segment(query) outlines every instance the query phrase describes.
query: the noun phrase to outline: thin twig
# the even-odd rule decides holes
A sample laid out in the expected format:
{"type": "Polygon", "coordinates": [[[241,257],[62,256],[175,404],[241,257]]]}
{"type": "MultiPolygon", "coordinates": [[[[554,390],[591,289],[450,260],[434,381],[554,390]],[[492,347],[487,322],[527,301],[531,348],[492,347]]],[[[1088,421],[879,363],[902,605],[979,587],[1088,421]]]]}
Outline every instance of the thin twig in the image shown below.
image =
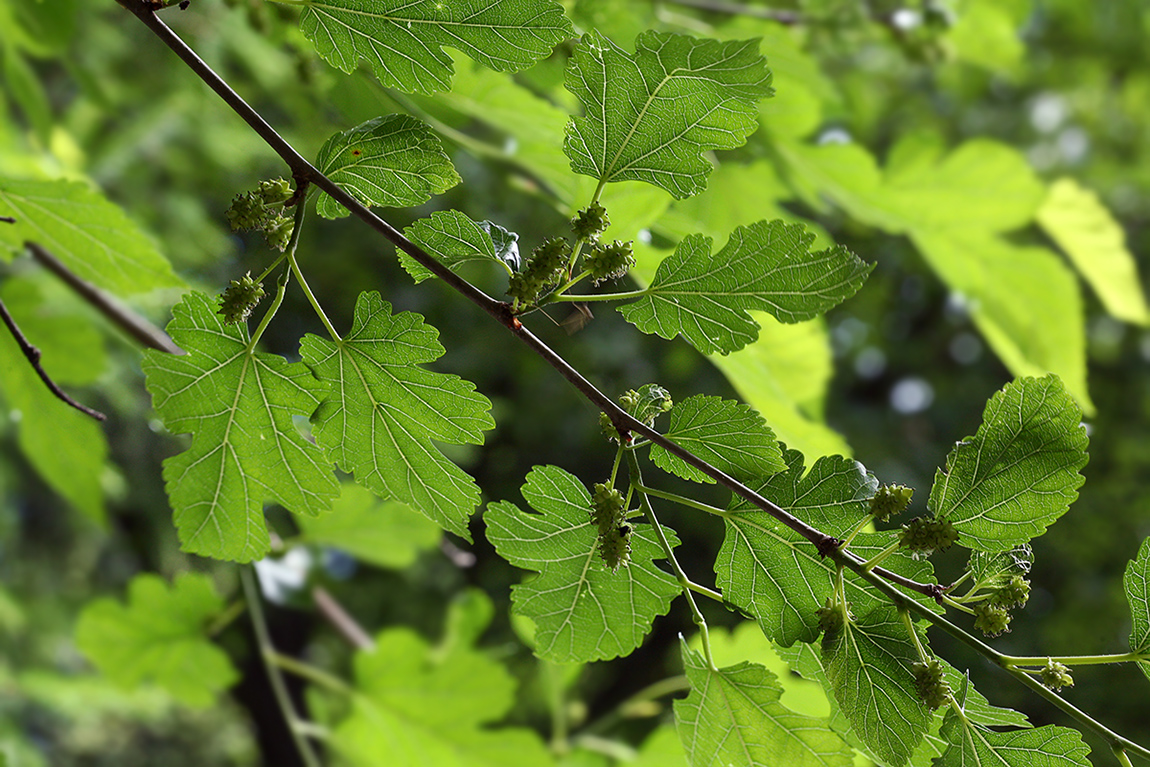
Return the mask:
{"type": "Polygon", "coordinates": [[[74,273],[51,253],[39,244],[26,241],[25,246],[37,261],[55,274],[87,302],[128,335],[145,347],[177,355],[185,354],[171,339],[168,335],[144,318],[126,307],[98,288],[74,273]]]}
{"type": "Polygon", "coordinates": [[[79,411],[99,421],[106,421],[106,415],[76,401],[55,383],[43,368],[40,362],[41,356],[41,351],[29,342],[9,312],[4,302],[0,299],[0,316],[31,366],[47,387],[57,398],[79,411]]]}
{"type": "Polygon", "coordinates": [[[328,591],[319,585],[312,589],[312,598],[319,611],[332,626],[355,648],[361,650],[371,650],[375,649],[375,643],[364,629],[328,591]]]}
{"type": "Polygon", "coordinates": [[[806,20],[802,14],[796,11],[784,9],[777,9],[758,6],[751,6],[720,0],[669,0],[670,4],[690,7],[703,10],[734,15],[738,15],[774,21],[781,24],[790,26],[803,24],[806,20]]]}
{"type": "Polygon", "coordinates": [[[0,222],[14,224],[18,222],[14,217],[4,216],[0,216],[0,222]]]}

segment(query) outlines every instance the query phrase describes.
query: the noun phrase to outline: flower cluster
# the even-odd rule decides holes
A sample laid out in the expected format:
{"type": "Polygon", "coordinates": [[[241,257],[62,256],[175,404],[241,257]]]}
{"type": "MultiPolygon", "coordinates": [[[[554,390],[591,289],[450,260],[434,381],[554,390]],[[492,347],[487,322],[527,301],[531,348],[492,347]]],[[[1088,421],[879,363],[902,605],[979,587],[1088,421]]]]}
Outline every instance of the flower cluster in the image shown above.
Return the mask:
{"type": "Polygon", "coordinates": [[[618,490],[603,483],[596,483],[593,488],[591,518],[598,529],[598,551],[607,568],[614,571],[629,561],[631,527],[626,522],[624,498],[618,490]]]}
{"type": "Polygon", "coordinates": [[[271,180],[261,181],[256,190],[236,195],[225,214],[233,230],[252,230],[262,232],[269,245],[281,251],[285,250],[290,239],[294,225],[292,218],[284,215],[283,206],[291,198],[293,191],[289,182],[281,178],[271,180]]]}
{"type": "Polygon", "coordinates": [[[995,637],[1009,630],[1009,626],[1012,617],[1007,609],[993,604],[988,600],[977,604],[973,607],[975,616],[974,627],[988,637],[995,637]]]}
{"type": "Polygon", "coordinates": [[[1062,663],[1048,659],[1047,663],[1038,674],[1043,685],[1051,689],[1056,690],[1070,686],[1074,686],[1074,681],[1067,666],[1062,663]]]}
{"type": "Polygon", "coordinates": [[[570,222],[572,230],[576,239],[594,240],[611,225],[605,207],[596,201],[578,213],[570,222]]]}
{"type": "Polygon", "coordinates": [[[916,690],[921,700],[932,709],[937,709],[946,703],[952,692],[949,684],[945,679],[941,663],[936,658],[926,662],[916,662],[913,666],[916,690]]]}
{"type": "Polygon", "coordinates": [[[584,266],[590,274],[595,284],[625,276],[630,268],[636,263],[633,254],[632,243],[617,240],[608,245],[596,243],[589,254],[584,258],[584,266]]]}
{"type": "Polygon", "coordinates": [[[240,280],[232,280],[228,286],[219,297],[220,306],[218,312],[227,324],[237,324],[246,320],[265,293],[261,283],[254,281],[248,272],[240,280]]]}
{"type": "Polygon", "coordinates": [[[902,526],[899,536],[900,547],[908,549],[917,557],[927,557],[935,551],[946,550],[958,540],[959,534],[957,530],[949,520],[931,517],[919,517],[902,526]]]}
{"type": "Polygon", "coordinates": [[[511,275],[506,293],[520,305],[535,305],[544,291],[559,284],[566,272],[571,252],[571,246],[563,238],[553,238],[544,242],[533,251],[522,270],[511,275]]]}
{"type": "Polygon", "coordinates": [[[883,485],[870,500],[870,513],[876,521],[884,521],[891,516],[901,513],[909,506],[915,489],[900,485],[883,485]]]}

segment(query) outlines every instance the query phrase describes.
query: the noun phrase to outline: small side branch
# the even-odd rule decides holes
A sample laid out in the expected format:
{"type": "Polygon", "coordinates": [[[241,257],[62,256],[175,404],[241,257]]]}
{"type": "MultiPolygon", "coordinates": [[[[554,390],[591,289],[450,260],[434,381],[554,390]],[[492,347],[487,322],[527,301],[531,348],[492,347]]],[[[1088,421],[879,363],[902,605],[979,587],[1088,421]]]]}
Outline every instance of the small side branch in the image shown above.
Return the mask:
{"type": "Polygon", "coordinates": [[[43,368],[40,362],[41,356],[41,351],[29,342],[9,312],[5,304],[0,299],[0,316],[31,366],[47,387],[56,397],[77,410],[99,421],[106,421],[106,415],[76,401],[55,383],[43,368]]]}

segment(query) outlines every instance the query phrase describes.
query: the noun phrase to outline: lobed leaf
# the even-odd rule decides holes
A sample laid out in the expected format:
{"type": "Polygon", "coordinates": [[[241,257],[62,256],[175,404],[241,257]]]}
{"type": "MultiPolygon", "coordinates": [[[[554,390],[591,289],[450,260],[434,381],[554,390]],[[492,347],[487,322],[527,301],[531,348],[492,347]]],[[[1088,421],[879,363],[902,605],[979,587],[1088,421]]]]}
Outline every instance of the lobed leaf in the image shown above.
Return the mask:
{"type": "Polygon", "coordinates": [[[536,733],[524,728],[487,729],[486,725],[504,717],[514,702],[515,681],[499,662],[462,642],[453,645],[441,656],[414,632],[404,627],[379,633],[374,649],[357,652],[353,660],[355,692],[349,716],[337,726],[330,743],[349,763],[358,767],[546,767],[554,762],[536,733]]]}
{"type": "MultiPolygon", "coordinates": [[[[747,406],[731,400],[701,395],[695,395],[673,406],[670,425],[663,436],[719,469],[739,480],[758,478],[786,469],[782,454],[774,434],[759,414],[747,406]]],[[[650,459],[662,469],[682,478],[697,482],[714,483],[714,480],[659,445],[652,445],[650,459]]]]}
{"type": "MultiPolygon", "coordinates": [[[[642,642],[656,616],[665,614],[680,588],[673,577],[654,566],[653,560],[664,556],[650,525],[630,523],[631,562],[614,572],[605,566],[596,548],[598,530],[591,518],[591,497],[577,478],[554,466],[538,466],[531,471],[522,490],[525,499],[537,513],[525,513],[509,502],[491,504],[484,516],[488,539],[500,554],[513,565],[540,573],[537,577],[512,587],[514,612],[536,622],[536,655],[560,663],[607,659],[628,654],[642,642]]],[[[679,542],[671,530],[664,530],[673,546],[679,542]]]]}
{"type": "Polygon", "coordinates": [[[1132,618],[1132,628],[1130,638],[1131,652],[1144,654],[1148,657],[1139,660],[1138,665],[1150,679],[1150,539],[1145,539],[1141,545],[1137,557],[1128,564],[1124,576],[1124,587],[1132,618]]]}
{"type": "Polygon", "coordinates": [[[673,702],[678,730],[690,763],[698,767],[735,764],[751,767],[847,767],[853,764],[853,752],[830,727],[827,720],[796,713],[779,702],[783,689],[775,675],[761,665],[747,662],[721,669],[709,668],[704,659],[682,642],[682,657],[692,693],[685,699],[673,702]]]}
{"type": "Polygon", "coordinates": [[[873,269],[841,245],[813,253],[809,249],[815,237],[801,225],[775,220],[737,227],[721,250],[712,254],[712,239],[692,234],[682,240],[674,253],[660,264],[642,299],[618,308],[625,318],[641,330],[671,339],[679,335],[705,354],[737,351],[758,338],[759,324],[747,313],[752,310],[767,311],[782,322],[793,323],[813,318],[853,295],[873,269]]]}
{"type": "Polygon", "coordinates": [[[142,364],[155,409],[170,432],[193,434],[191,448],[164,461],[163,473],[183,549],[193,553],[244,562],[262,557],[269,549],[269,538],[262,507],[264,500],[273,501],[296,513],[315,515],[327,510],[340,489],[328,462],[318,447],[303,437],[293,422],[293,416],[310,417],[327,387],[302,364],[247,350],[246,327],[223,324],[212,297],[193,291],[174,307],[168,333],[187,354],[180,356],[147,350],[142,364]]]}
{"type": "Polygon", "coordinates": [[[988,729],[972,720],[961,717],[954,711],[948,711],[940,734],[950,745],[942,756],[934,762],[934,767],[965,767],[969,765],[997,765],[1003,767],[1090,767],[1091,763],[1087,757],[1091,749],[1082,741],[1080,732],[1066,728],[1050,725],[1037,728],[1001,732],[988,729]]]}
{"type": "Polygon", "coordinates": [[[17,223],[0,225],[0,252],[20,253],[28,241],[40,244],[54,255],[75,274],[99,287],[120,295],[139,293],[162,287],[175,287],[183,284],[149,238],[119,208],[87,185],[71,181],[21,181],[0,178],[0,215],[15,218],[17,223]]]}
{"type": "MultiPolygon", "coordinates": [[[[510,271],[517,271],[519,264],[518,235],[488,221],[474,222],[458,210],[435,211],[431,216],[419,220],[404,230],[405,235],[454,272],[463,264],[470,261],[496,262],[510,271]]],[[[417,283],[433,277],[433,273],[402,251],[398,251],[400,263],[417,283]]]]}
{"type": "Polygon", "coordinates": [[[435,441],[457,444],[482,444],[484,431],[494,427],[489,402],[469,381],[418,367],[439,358],[444,352],[435,330],[414,313],[392,314],[391,305],[383,301],[378,292],[363,292],[357,301],[351,333],[335,342],[309,334],[301,341],[300,352],[305,363],[331,388],[312,417],[316,441],[330,460],[382,498],[392,498],[408,505],[450,531],[470,541],[467,520],[479,501],[479,491],[472,479],[431,444],[435,441]]]}
{"type": "Polygon", "coordinates": [[[917,696],[912,668],[919,658],[915,644],[895,609],[886,604],[870,611],[857,620],[844,623],[841,630],[824,636],[822,649],[825,672],[837,702],[861,740],[881,758],[896,767],[901,767],[925,736],[933,716],[932,712],[917,696]]]}
{"type": "Polygon", "coordinates": [[[123,687],[135,687],[146,681],[156,682],[178,700],[190,706],[204,707],[212,704],[220,693],[240,678],[227,655],[205,636],[205,622],[225,607],[207,575],[183,572],[170,586],[157,575],[141,574],[132,580],[126,605],[107,597],[88,603],[80,615],[76,631],[76,645],[106,677],[123,687]]]}
{"type": "MultiPolygon", "coordinates": [[[[833,595],[834,562],[822,557],[810,542],[771,516],[739,499],[726,520],[724,541],[715,563],[716,581],[726,599],[756,618],[766,636],[781,646],[814,641],[820,632],[816,611],[833,595]]],[[[802,520],[831,535],[840,535],[854,527],[867,512],[867,501],[877,488],[877,480],[855,461],[838,456],[820,458],[806,473],[801,453],[788,449],[784,455],[788,469],[751,486],[764,496],[802,520]]],[[[843,575],[848,598],[857,614],[887,603],[852,572],[843,575]]],[[[897,551],[884,562],[885,567],[918,581],[933,581],[931,564],[897,551]]],[[[860,533],[851,544],[851,551],[865,558],[879,552],[893,540],[892,533],[860,533]]]]}
{"type": "Polygon", "coordinates": [[[345,73],[352,73],[361,59],[367,61],[381,84],[410,93],[430,93],[450,90],[453,64],[444,47],[456,48],[478,63],[498,71],[519,71],[550,55],[554,46],[574,33],[560,5],[550,0],[452,0],[305,0],[300,22],[302,33],[315,44],[318,54],[345,73]]]}
{"type": "Polygon", "coordinates": [[[756,101],[771,94],[771,76],[755,40],[723,42],[650,31],[636,37],[636,54],[631,54],[594,30],[585,34],[567,68],[566,87],[583,104],[584,115],[569,122],[564,148],[574,172],[591,176],[602,183],[637,180],[656,185],[680,200],[703,190],[712,167],[703,152],[740,146],[757,127],[756,101]]]}
{"type": "MultiPolygon", "coordinates": [[[[394,114],[370,120],[350,130],[335,134],[327,140],[317,155],[316,166],[325,175],[366,206],[411,207],[421,204],[459,183],[460,179],[436,134],[425,123],[407,115],[394,114]]],[[[317,198],[317,212],[327,218],[346,217],[349,211],[325,193],[317,198]]]]}
{"type": "Polygon", "coordinates": [[[1068,510],[1085,478],[1078,472],[1087,462],[1087,436],[1077,407],[1056,375],[1038,379],[1018,378],[993,396],[984,410],[983,421],[976,434],[958,443],[947,458],[946,468],[938,470],[927,507],[931,512],[952,522],[960,533],[959,544],[980,551],[1006,551],[1043,533],[1047,527],[1068,510]]]}

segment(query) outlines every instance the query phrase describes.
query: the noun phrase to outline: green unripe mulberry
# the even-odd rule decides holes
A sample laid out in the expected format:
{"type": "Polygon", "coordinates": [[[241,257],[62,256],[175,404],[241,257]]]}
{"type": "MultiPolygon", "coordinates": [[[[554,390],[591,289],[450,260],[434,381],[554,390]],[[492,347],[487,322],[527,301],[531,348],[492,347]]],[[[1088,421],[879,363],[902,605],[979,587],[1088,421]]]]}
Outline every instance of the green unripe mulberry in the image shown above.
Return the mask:
{"type": "Polygon", "coordinates": [[[914,489],[901,485],[883,485],[870,500],[870,514],[878,521],[883,521],[889,517],[903,512],[908,506],[913,496],[914,489]]]}
{"type": "Polygon", "coordinates": [[[609,227],[610,221],[605,208],[600,203],[595,202],[578,213],[571,221],[572,230],[576,239],[594,239],[609,227]]]}
{"type": "Polygon", "coordinates": [[[522,270],[512,275],[509,281],[507,294],[519,304],[534,305],[544,291],[557,285],[565,276],[571,252],[570,244],[561,238],[554,238],[546,241],[534,250],[522,270]]]}
{"type": "Polygon", "coordinates": [[[1024,606],[1028,600],[1030,593],[1030,586],[1029,581],[1020,575],[1014,575],[1002,586],[996,590],[991,598],[991,602],[996,606],[1007,609],[1024,606]]]}
{"type": "Polygon", "coordinates": [[[994,605],[989,602],[979,602],[974,608],[975,618],[974,627],[989,637],[994,637],[1008,631],[1011,615],[1006,609],[994,605]]]}
{"type": "Polygon", "coordinates": [[[932,709],[938,709],[948,701],[952,691],[944,676],[943,669],[940,662],[936,659],[932,659],[928,662],[916,662],[913,666],[916,690],[921,700],[932,709]]]}
{"type": "Polygon", "coordinates": [[[591,518],[598,529],[597,548],[600,556],[607,568],[613,571],[629,562],[631,526],[626,523],[625,500],[623,496],[618,490],[603,483],[596,483],[593,488],[591,518]]]}
{"type": "Polygon", "coordinates": [[[899,535],[900,547],[908,549],[917,557],[924,557],[929,556],[935,551],[945,550],[955,543],[959,536],[957,529],[948,520],[928,517],[919,517],[902,526],[899,535]]]}
{"type": "Polygon", "coordinates": [[[1047,664],[1041,670],[1039,676],[1043,685],[1051,689],[1055,690],[1074,685],[1074,682],[1067,666],[1061,663],[1048,659],[1047,664]]]}
{"type": "Polygon", "coordinates": [[[220,306],[218,314],[223,316],[226,324],[237,324],[246,320],[260,300],[265,294],[261,284],[253,280],[248,272],[239,280],[233,280],[219,297],[220,306]]]}
{"type": "Polygon", "coordinates": [[[584,266],[588,271],[596,284],[609,280],[623,277],[635,263],[633,254],[632,243],[617,240],[608,245],[596,244],[584,260],[584,266]]]}

